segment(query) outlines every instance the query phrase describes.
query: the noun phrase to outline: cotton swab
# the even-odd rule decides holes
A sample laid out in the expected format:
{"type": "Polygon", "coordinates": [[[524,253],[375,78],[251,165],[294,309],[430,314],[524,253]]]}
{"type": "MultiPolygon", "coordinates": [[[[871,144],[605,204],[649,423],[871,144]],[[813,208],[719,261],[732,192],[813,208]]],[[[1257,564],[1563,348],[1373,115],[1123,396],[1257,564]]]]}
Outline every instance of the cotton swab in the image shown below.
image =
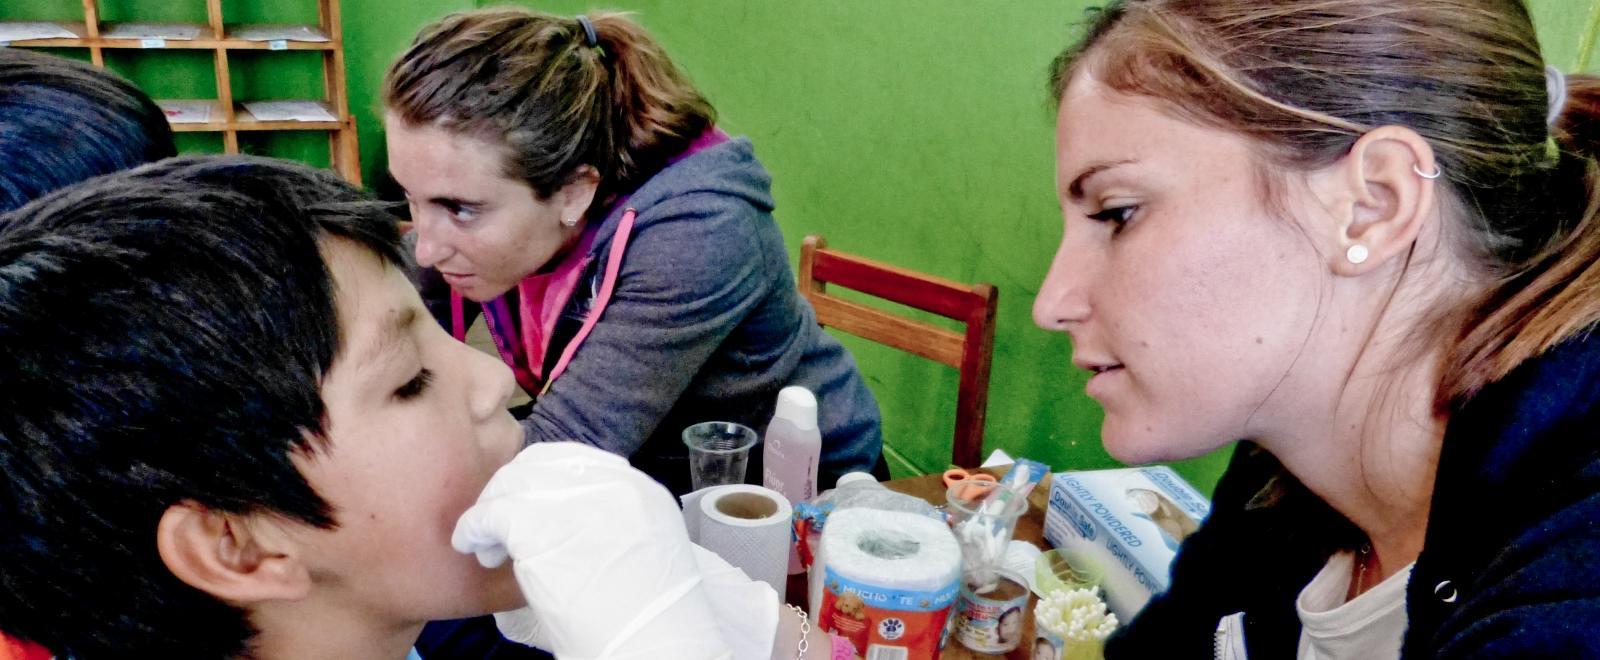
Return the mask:
{"type": "Polygon", "coordinates": [[[1108,613],[1106,605],[1098,595],[1099,587],[1086,589],[1055,590],[1041,598],[1034,608],[1036,629],[1047,632],[1063,641],[1059,651],[1061,660],[1085,660],[1102,658],[1104,640],[1119,626],[1115,614],[1108,613]]]}

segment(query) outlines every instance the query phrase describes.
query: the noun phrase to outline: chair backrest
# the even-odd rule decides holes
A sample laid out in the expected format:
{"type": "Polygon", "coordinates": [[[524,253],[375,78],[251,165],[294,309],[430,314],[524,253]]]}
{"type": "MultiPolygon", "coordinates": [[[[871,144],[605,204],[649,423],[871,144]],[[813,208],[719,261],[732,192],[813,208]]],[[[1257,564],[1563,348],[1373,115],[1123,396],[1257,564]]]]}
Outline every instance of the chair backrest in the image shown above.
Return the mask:
{"type": "Polygon", "coordinates": [[[952,460],[958,466],[975,467],[979,464],[983,438],[998,292],[993,285],[985,283],[967,285],[830,250],[821,236],[811,235],[803,240],[798,277],[800,290],[813,306],[820,324],[957,368],[960,374],[952,460]],[[965,323],[965,333],[959,333],[827,294],[828,283],[965,323]]]}

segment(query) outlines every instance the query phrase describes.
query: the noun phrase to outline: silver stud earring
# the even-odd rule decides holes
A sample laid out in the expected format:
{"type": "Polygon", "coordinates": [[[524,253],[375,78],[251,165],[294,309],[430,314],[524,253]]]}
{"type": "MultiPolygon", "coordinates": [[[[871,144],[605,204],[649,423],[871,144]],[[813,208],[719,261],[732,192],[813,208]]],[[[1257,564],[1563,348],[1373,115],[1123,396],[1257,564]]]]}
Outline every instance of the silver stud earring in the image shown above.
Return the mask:
{"type": "Polygon", "coordinates": [[[1364,245],[1356,244],[1349,247],[1346,254],[1347,260],[1353,264],[1361,264],[1365,262],[1369,255],[1369,250],[1364,245]]]}
{"type": "Polygon", "coordinates": [[[565,226],[569,228],[575,227],[579,220],[575,217],[570,217],[562,220],[561,223],[565,226]]]}
{"type": "Polygon", "coordinates": [[[1415,173],[1423,178],[1431,180],[1438,179],[1442,174],[1442,170],[1436,166],[1433,172],[1422,172],[1415,162],[1412,167],[1415,173]]]}

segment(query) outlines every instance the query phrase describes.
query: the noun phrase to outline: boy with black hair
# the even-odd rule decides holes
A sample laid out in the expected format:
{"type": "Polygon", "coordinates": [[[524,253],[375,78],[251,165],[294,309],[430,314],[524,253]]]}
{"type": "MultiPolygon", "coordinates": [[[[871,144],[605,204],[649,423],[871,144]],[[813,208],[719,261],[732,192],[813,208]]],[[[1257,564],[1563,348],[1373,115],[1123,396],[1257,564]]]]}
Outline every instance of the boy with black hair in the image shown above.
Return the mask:
{"type": "Polygon", "coordinates": [[[618,456],[578,443],[550,442],[523,448],[522,431],[504,407],[515,383],[504,364],[457,341],[432,322],[411,282],[393,218],[376,203],[329,173],[282,161],[241,157],[185,157],[83,182],[0,216],[0,423],[0,466],[9,480],[0,503],[0,629],[80,660],[108,657],[405,658],[425,621],[493,613],[512,639],[574,658],[792,658],[805,644],[801,619],[779,616],[776,593],[690,542],[669,491],[618,456]]]}
{"type": "Polygon", "coordinates": [[[0,628],[73,657],[405,657],[423,621],[516,608],[523,603],[508,565],[492,571],[450,548],[451,530],[493,473],[521,449],[521,430],[504,409],[514,383],[501,363],[449,338],[428,316],[407,278],[395,222],[382,208],[325,172],[264,159],[180,158],[59,191],[0,219],[0,398],[0,467],[8,479],[0,504],[0,628]]]}

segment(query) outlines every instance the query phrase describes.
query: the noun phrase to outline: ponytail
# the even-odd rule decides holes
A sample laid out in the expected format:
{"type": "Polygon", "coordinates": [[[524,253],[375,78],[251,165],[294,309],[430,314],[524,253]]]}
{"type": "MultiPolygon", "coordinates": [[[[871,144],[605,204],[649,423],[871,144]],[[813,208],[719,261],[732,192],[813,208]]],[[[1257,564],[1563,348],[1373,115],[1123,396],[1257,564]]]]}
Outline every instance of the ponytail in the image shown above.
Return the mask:
{"type": "Polygon", "coordinates": [[[1442,411],[1459,405],[1487,385],[1507,375],[1521,363],[1578,334],[1600,320],[1600,163],[1600,78],[1576,74],[1567,78],[1568,99],[1552,132],[1560,153],[1545,196],[1555,228],[1549,241],[1521,264],[1514,264],[1464,316],[1459,337],[1447,352],[1446,365],[1435,404],[1442,411]]]}
{"type": "Polygon", "coordinates": [[[610,174],[622,190],[630,190],[660,170],[670,158],[681,152],[701,134],[715,123],[715,110],[674,64],[657,42],[639,25],[621,12],[594,13],[590,18],[598,36],[606,89],[602,95],[609,101],[606,108],[598,108],[592,125],[600,126],[609,133],[605,141],[612,145],[613,166],[610,174]]]}

